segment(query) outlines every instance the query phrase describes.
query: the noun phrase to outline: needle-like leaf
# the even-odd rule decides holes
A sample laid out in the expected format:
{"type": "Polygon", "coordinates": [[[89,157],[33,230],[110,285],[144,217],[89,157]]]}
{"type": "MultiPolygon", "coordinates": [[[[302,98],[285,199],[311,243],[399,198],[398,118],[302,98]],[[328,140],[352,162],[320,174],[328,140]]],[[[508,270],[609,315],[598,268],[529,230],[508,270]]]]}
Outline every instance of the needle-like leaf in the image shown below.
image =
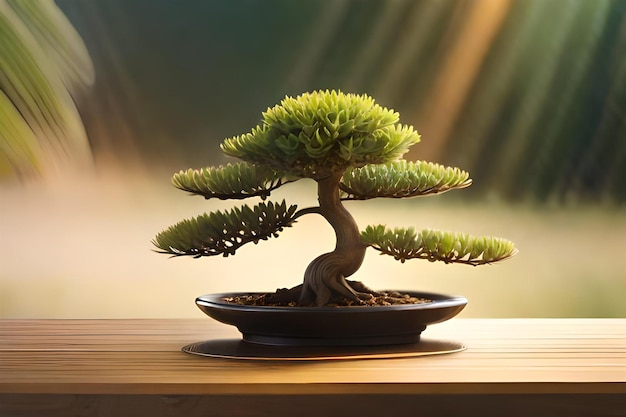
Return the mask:
{"type": "Polygon", "coordinates": [[[433,163],[421,161],[412,162],[401,160],[385,164],[369,165],[349,170],[345,173],[340,186],[344,194],[344,200],[362,200],[381,197],[394,198],[402,198],[429,195],[442,193],[450,190],[468,187],[472,183],[468,173],[455,167],[447,167],[433,163]]]}
{"type": "Polygon", "coordinates": [[[190,169],[186,171],[181,171],[173,175],[172,182],[179,189],[208,198],[231,199],[242,199],[250,197],[259,196],[263,199],[269,196],[272,191],[286,183],[295,180],[282,173],[267,167],[262,167],[242,162],[224,166],[203,168],[198,170],[190,169]]]}
{"type": "Polygon", "coordinates": [[[442,261],[446,263],[462,263],[476,266],[496,262],[510,257],[516,254],[517,250],[512,242],[501,238],[493,237],[475,237],[461,233],[444,232],[427,229],[417,232],[412,228],[405,229],[401,228],[389,229],[382,225],[367,227],[361,234],[362,241],[367,245],[372,247],[384,254],[391,255],[397,260],[404,262],[408,259],[425,259],[431,261],[442,261]]]}
{"type": "Polygon", "coordinates": [[[152,242],[157,247],[161,253],[168,253],[177,256],[187,255],[197,257],[219,255],[227,256],[235,254],[236,250],[245,244],[251,242],[258,243],[259,240],[265,240],[278,234],[285,227],[290,227],[295,220],[296,205],[292,205],[288,207],[283,199],[283,203],[275,204],[271,202],[259,204],[253,207],[245,205],[224,212],[217,211],[201,215],[194,218],[181,221],[156,235],[152,242]]]}

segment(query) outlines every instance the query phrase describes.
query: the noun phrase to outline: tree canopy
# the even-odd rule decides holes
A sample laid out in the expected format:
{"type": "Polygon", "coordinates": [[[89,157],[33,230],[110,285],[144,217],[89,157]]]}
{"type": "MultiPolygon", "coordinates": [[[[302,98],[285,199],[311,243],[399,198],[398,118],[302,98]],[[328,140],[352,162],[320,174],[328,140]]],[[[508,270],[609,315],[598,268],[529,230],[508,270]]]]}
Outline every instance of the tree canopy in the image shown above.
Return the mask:
{"type": "Polygon", "coordinates": [[[326,305],[339,296],[360,303],[373,295],[356,289],[345,279],[355,273],[361,266],[367,247],[371,247],[402,262],[413,259],[480,265],[503,260],[515,254],[516,250],[512,243],[504,239],[430,230],[415,231],[414,227],[389,229],[384,225],[369,226],[361,232],[355,220],[342,203],[346,200],[365,200],[375,198],[402,198],[431,195],[469,186],[472,182],[468,173],[460,169],[422,161],[411,162],[401,159],[409,147],[421,140],[419,134],[410,126],[400,125],[398,113],[377,105],[371,97],[326,90],[305,93],[294,98],[287,97],[279,104],[263,113],[263,121],[248,133],[227,139],[222,144],[222,151],[245,161],[223,166],[181,171],[173,176],[172,181],[177,188],[208,198],[239,199],[258,197],[264,200],[278,187],[301,178],[311,178],[317,182],[318,205],[301,209],[284,201],[280,203],[262,202],[252,207],[247,205],[224,212],[217,211],[179,222],[158,234],[152,242],[162,252],[178,256],[231,256],[243,245],[277,236],[285,227],[289,227],[302,215],[314,213],[322,215],[335,231],[336,249],[315,258],[306,269],[298,303],[302,305],[326,305]]]}
{"type": "Polygon", "coordinates": [[[351,167],[359,167],[369,164],[380,164],[396,160],[406,153],[411,145],[419,142],[420,136],[412,127],[400,124],[398,113],[377,104],[368,96],[326,90],[302,94],[296,97],[286,97],[277,105],[263,112],[262,123],[248,133],[226,139],[220,147],[227,154],[252,163],[268,166],[279,171],[284,171],[296,176],[319,179],[351,167]]]}

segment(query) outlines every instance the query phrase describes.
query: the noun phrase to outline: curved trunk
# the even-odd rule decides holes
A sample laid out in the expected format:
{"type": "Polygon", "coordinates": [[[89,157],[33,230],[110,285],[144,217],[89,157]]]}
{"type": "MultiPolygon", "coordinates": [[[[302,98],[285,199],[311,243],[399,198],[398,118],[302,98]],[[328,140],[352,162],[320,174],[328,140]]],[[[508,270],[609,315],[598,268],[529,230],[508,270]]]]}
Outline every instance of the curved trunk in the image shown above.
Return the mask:
{"type": "Polygon", "coordinates": [[[320,306],[328,304],[335,297],[345,297],[357,301],[361,298],[372,296],[356,292],[344,279],[356,272],[360,267],[365,255],[366,246],[361,241],[359,228],[351,214],[347,211],[340,200],[339,183],[343,173],[340,172],[318,181],[318,188],[319,212],[332,226],[336,235],[336,246],[334,251],[322,255],[313,260],[306,269],[299,303],[305,305],[313,304],[320,306]]]}

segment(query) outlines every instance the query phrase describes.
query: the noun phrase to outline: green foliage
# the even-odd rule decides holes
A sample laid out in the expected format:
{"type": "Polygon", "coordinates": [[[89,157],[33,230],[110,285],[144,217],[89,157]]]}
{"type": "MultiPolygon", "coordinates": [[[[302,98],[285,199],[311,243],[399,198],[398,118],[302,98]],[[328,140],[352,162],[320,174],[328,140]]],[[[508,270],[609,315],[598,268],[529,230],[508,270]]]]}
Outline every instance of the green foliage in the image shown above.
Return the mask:
{"type": "Polygon", "coordinates": [[[253,207],[245,205],[225,212],[217,211],[190,219],[184,220],[159,233],[151,242],[163,253],[169,253],[176,256],[190,255],[195,257],[219,255],[227,256],[235,254],[236,250],[245,244],[251,242],[258,243],[259,240],[266,240],[291,225],[295,221],[294,214],[297,208],[295,205],[287,206],[284,200],[281,204],[267,203],[261,203],[253,207]]]}
{"type": "Polygon", "coordinates": [[[468,173],[455,167],[447,167],[437,164],[423,161],[409,162],[404,160],[378,165],[369,165],[359,168],[349,170],[344,174],[341,184],[341,189],[346,195],[345,199],[362,200],[380,197],[397,198],[403,198],[442,193],[457,188],[463,188],[472,184],[468,173]]]}
{"type": "Polygon", "coordinates": [[[417,232],[412,228],[405,229],[401,228],[388,229],[383,225],[369,226],[360,234],[363,242],[384,254],[390,255],[404,263],[408,259],[426,259],[430,261],[442,261],[446,263],[462,263],[476,266],[502,260],[512,256],[517,252],[512,242],[504,239],[492,237],[475,237],[462,233],[443,232],[427,229],[417,232]]]}
{"type": "Polygon", "coordinates": [[[77,87],[83,87],[93,82],[94,76],[91,60],[82,41],[67,19],[52,1],[26,1],[10,0],[0,2],[0,112],[3,120],[0,124],[0,176],[24,176],[43,173],[61,166],[73,165],[87,168],[92,162],[91,150],[72,95],[77,87]]]}
{"type": "Polygon", "coordinates": [[[231,199],[242,199],[255,196],[259,196],[263,199],[270,195],[271,191],[290,181],[284,174],[267,167],[262,167],[242,162],[235,164],[228,164],[224,166],[203,168],[199,170],[190,169],[186,171],[181,171],[173,175],[172,180],[173,185],[179,189],[208,198],[231,199]]]}
{"type": "Polygon", "coordinates": [[[39,171],[39,164],[37,160],[37,155],[41,153],[39,144],[31,129],[21,115],[7,96],[0,89],[0,177],[16,173],[20,176],[39,171]]]}
{"type": "Polygon", "coordinates": [[[263,122],[249,133],[227,139],[222,144],[221,148],[227,154],[250,162],[268,166],[297,176],[318,179],[349,168],[394,161],[406,153],[409,147],[419,141],[419,135],[412,127],[399,124],[398,114],[377,104],[368,95],[345,94],[339,91],[326,90],[302,94],[294,98],[287,97],[279,104],[263,113],[263,122]]]}
{"type": "MultiPolygon", "coordinates": [[[[424,230],[418,233],[413,228],[389,230],[383,225],[369,226],[362,233],[348,211],[336,200],[363,200],[380,197],[402,198],[436,194],[468,186],[472,183],[468,173],[457,168],[421,161],[409,162],[401,158],[411,145],[419,141],[419,135],[411,127],[399,125],[397,113],[375,104],[373,99],[365,95],[345,94],[335,91],[315,91],[292,98],[287,96],[280,104],[263,112],[263,122],[249,133],[225,140],[221,148],[226,154],[240,158],[246,162],[196,170],[179,171],[171,180],[177,188],[209,198],[240,199],[256,196],[266,199],[272,191],[285,183],[308,177],[318,181],[318,206],[297,210],[296,205],[287,207],[284,201],[278,205],[261,203],[253,208],[246,206],[226,212],[218,211],[180,222],[157,235],[152,243],[162,252],[176,256],[189,255],[196,257],[217,255],[230,256],[244,244],[269,239],[304,214],[320,213],[335,229],[337,242],[333,257],[317,257],[305,271],[305,283],[322,282],[329,277],[313,278],[311,274],[326,273],[316,262],[333,262],[342,277],[351,275],[361,263],[365,254],[364,244],[404,262],[408,259],[419,258],[435,261],[481,265],[505,259],[515,254],[516,250],[511,242],[497,238],[424,230]]],[[[321,306],[329,301],[323,298],[315,302],[321,306]]]]}
{"type": "Polygon", "coordinates": [[[8,5],[28,30],[37,44],[44,50],[47,57],[63,82],[69,88],[76,86],[80,87],[94,83],[95,73],[94,68],[88,52],[80,36],[74,29],[59,7],[52,1],[7,0],[8,5]]]}

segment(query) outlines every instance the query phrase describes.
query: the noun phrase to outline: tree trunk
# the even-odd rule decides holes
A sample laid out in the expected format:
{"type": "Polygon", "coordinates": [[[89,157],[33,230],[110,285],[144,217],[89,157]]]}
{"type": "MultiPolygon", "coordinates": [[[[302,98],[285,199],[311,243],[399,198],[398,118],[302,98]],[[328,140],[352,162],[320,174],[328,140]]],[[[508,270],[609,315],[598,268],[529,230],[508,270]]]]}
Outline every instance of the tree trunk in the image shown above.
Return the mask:
{"type": "Polygon", "coordinates": [[[318,181],[318,196],[320,213],[332,226],[336,235],[336,246],[334,251],[322,255],[313,260],[306,269],[300,300],[300,304],[322,306],[328,304],[334,297],[345,297],[358,302],[361,298],[368,298],[372,295],[357,292],[349,285],[345,278],[356,272],[360,267],[365,255],[366,246],[361,241],[359,228],[351,214],[347,211],[340,200],[339,183],[344,172],[340,172],[318,181]]]}

